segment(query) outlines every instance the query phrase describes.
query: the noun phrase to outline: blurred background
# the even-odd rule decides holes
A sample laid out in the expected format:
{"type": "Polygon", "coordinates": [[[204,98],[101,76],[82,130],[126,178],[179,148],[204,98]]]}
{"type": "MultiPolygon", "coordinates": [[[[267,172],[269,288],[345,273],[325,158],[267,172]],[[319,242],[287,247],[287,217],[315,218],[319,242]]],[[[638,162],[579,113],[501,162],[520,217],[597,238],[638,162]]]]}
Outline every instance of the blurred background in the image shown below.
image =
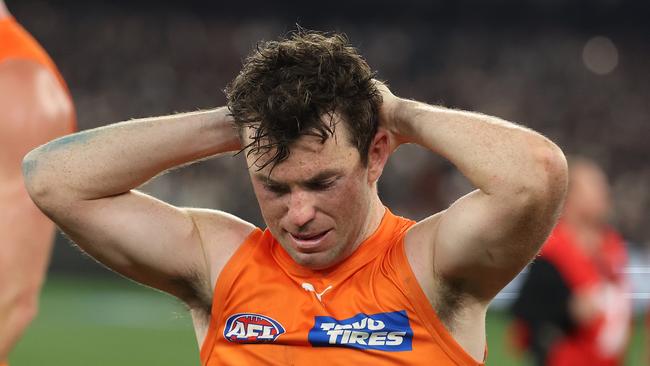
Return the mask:
{"type": "MultiPolygon", "coordinates": [[[[633,284],[630,294],[638,314],[626,361],[627,365],[646,365],[639,315],[650,299],[650,188],[650,43],[649,2],[613,0],[567,1],[553,0],[486,1],[446,0],[381,2],[368,0],[315,2],[250,0],[243,2],[177,1],[6,1],[14,16],[34,35],[55,60],[69,86],[77,109],[79,128],[83,130],[122,120],[221,106],[225,101],[222,89],[238,72],[242,59],[259,40],[273,39],[295,28],[296,23],[310,29],[345,32],[395,94],[445,106],[483,112],[525,125],[548,136],[570,154],[581,154],[596,160],[606,171],[612,187],[613,212],[610,222],[622,233],[631,257],[626,272],[633,284]]],[[[189,316],[182,305],[172,298],[121,279],[76,250],[65,238],[58,236],[39,315],[11,357],[12,365],[198,365],[198,354],[189,316]]],[[[472,188],[451,164],[418,147],[408,146],[394,154],[380,182],[380,193],[389,208],[401,215],[418,220],[442,209],[472,188]]],[[[222,157],[171,172],[145,185],[144,190],[175,205],[218,208],[263,226],[242,157],[222,157]]],[[[489,365],[523,365],[527,363],[507,343],[508,307],[518,288],[519,277],[496,298],[488,318],[489,365]]]]}

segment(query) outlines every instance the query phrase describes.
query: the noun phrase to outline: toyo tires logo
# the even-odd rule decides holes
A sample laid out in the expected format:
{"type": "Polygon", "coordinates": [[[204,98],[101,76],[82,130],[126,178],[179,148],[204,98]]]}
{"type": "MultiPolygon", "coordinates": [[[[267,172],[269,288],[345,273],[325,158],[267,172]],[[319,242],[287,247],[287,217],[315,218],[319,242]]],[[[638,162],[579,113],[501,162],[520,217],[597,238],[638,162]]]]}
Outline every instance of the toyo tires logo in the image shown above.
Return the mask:
{"type": "Polygon", "coordinates": [[[308,336],[309,342],[315,347],[341,347],[394,352],[412,350],[412,342],[413,334],[406,311],[400,311],[367,315],[362,313],[350,318],[341,320],[326,316],[315,316],[315,323],[308,336]]]}

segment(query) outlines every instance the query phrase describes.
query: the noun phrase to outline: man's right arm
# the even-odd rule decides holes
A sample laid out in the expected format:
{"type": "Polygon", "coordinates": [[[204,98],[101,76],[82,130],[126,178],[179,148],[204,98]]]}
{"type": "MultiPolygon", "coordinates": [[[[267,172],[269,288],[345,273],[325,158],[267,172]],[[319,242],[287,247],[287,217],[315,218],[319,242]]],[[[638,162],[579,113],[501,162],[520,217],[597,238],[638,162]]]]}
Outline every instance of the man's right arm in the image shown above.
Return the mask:
{"type": "MultiPolygon", "coordinates": [[[[110,268],[141,283],[160,289],[178,297],[191,305],[206,292],[211,294],[211,283],[215,275],[210,267],[210,254],[206,253],[197,218],[205,221],[205,211],[177,208],[133,189],[160,173],[177,166],[225,152],[239,150],[240,141],[225,107],[214,110],[123,122],[59,138],[30,152],[23,161],[23,172],[27,189],[35,203],[68,235],[85,251],[110,268]]],[[[227,214],[214,211],[207,215],[215,217],[210,221],[224,229],[217,231],[218,237],[211,236],[209,241],[215,241],[224,246],[239,244],[252,229],[252,225],[227,214]]]]}

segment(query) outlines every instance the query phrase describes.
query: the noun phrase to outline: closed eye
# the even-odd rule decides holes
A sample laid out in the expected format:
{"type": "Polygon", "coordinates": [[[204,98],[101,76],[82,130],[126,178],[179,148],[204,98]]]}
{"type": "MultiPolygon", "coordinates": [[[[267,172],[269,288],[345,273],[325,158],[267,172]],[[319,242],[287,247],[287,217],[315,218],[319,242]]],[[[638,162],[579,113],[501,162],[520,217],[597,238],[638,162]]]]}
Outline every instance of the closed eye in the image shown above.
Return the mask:
{"type": "Polygon", "coordinates": [[[263,184],[263,187],[268,191],[273,193],[277,195],[281,195],[289,193],[290,191],[289,187],[284,185],[274,184],[263,184]]]}
{"type": "Polygon", "coordinates": [[[333,187],[336,182],[336,179],[328,179],[330,180],[319,181],[309,182],[306,184],[306,188],[310,190],[317,191],[322,191],[327,190],[333,187]]]}

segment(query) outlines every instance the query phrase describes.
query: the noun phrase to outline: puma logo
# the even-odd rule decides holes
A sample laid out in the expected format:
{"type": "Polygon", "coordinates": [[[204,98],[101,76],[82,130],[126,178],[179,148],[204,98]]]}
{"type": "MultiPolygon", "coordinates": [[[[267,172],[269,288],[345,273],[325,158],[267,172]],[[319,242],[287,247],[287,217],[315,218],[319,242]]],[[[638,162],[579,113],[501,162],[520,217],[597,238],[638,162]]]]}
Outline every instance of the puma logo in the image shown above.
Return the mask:
{"type": "Polygon", "coordinates": [[[332,288],[332,285],[328,286],[325,290],[320,293],[317,292],[312,284],[305,282],[301,285],[304,290],[305,290],[309,292],[313,292],[314,294],[321,303],[322,301],[322,297],[325,293],[326,292],[332,288]]]}

